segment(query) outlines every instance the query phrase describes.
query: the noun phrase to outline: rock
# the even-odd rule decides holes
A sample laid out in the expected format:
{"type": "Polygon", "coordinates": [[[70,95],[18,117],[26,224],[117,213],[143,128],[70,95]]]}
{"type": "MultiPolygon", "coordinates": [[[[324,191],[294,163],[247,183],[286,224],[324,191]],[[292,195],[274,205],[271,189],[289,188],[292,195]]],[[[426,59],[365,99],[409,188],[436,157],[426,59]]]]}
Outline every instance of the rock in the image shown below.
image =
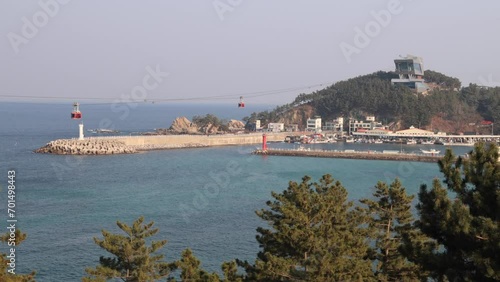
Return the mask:
{"type": "Polygon", "coordinates": [[[188,120],[186,117],[177,117],[172,123],[172,124],[169,129],[173,132],[175,133],[182,134],[193,134],[198,133],[198,129],[197,125],[188,120]]]}
{"type": "Polygon", "coordinates": [[[108,139],[90,139],[86,140],[66,139],[59,139],[48,143],[44,146],[34,151],[37,153],[47,153],[65,155],[98,155],[109,154],[132,153],[136,153],[135,149],[118,140],[108,139]]]}
{"type": "Polygon", "coordinates": [[[208,123],[208,124],[200,128],[200,131],[204,133],[205,134],[216,134],[218,132],[219,128],[210,123],[208,123]]]}
{"type": "Polygon", "coordinates": [[[243,130],[245,127],[245,123],[241,121],[237,120],[230,120],[228,124],[227,124],[229,131],[236,131],[243,130]]]}

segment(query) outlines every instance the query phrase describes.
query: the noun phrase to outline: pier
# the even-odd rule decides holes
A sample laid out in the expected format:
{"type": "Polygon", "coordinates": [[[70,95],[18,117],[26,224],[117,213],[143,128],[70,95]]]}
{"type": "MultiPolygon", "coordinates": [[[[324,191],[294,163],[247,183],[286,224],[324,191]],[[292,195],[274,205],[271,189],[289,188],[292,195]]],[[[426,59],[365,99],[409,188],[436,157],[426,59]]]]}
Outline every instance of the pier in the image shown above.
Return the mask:
{"type": "MultiPolygon", "coordinates": [[[[37,153],[44,153],[64,155],[102,155],[135,153],[141,151],[190,148],[197,148],[217,146],[258,144],[262,142],[262,133],[252,133],[250,134],[232,134],[210,135],[170,135],[148,136],[117,136],[95,137],[86,137],[82,140],[76,139],[60,139],[52,141],[34,151],[37,153]]],[[[286,133],[271,133],[267,135],[267,140],[272,142],[284,140],[286,133]]]]}
{"type": "Polygon", "coordinates": [[[327,150],[281,149],[269,149],[265,150],[256,150],[252,153],[258,155],[282,156],[305,157],[332,158],[352,159],[375,160],[407,161],[428,162],[437,162],[442,156],[419,154],[402,153],[395,151],[385,151],[381,152],[377,151],[356,151],[352,150],[340,151],[327,150]]]}

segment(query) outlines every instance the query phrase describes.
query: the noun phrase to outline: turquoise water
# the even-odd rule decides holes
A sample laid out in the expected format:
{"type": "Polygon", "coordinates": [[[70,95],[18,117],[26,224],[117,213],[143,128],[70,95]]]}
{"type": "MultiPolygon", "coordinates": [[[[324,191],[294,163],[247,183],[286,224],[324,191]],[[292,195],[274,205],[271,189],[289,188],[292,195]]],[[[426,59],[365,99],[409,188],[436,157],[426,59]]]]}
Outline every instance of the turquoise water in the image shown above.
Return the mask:
{"type": "MultiPolygon", "coordinates": [[[[265,224],[253,212],[265,206],[265,201],[270,199],[270,192],[286,190],[289,180],[299,181],[306,173],[315,179],[328,172],[345,185],[352,200],[371,196],[377,180],[391,181],[398,176],[411,194],[415,194],[422,183],[430,183],[434,177],[440,177],[437,165],[429,163],[254,156],[249,154],[256,146],[234,146],[230,147],[155,151],[129,155],[103,156],[58,156],[33,154],[32,150],[53,139],[73,137],[77,123],[69,120],[68,105],[2,104],[0,108],[0,133],[1,157],[0,174],[5,178],[0,182],[5,189],[7,169],[17,170],[17,208],[18,227],[29,236],[17,249],[17,270],[24,273],[32,269],[37,271],[37,281],[80,281],[86,267],[97,265],[99,256],[104,254],[91,239],[100,235],[101,228],[117,232],[116,219],[129,223],[143,214],[148,222],[154,220],[160,231],[156,239],[168,239],[168,244],[162,251],[170,262],[177,259],[184,248],[191,247],[207,270],[219,270],[221,262],[236,258],[253,259],[259,250],[255,240],[256,228],[265,224]]],[[[159,105],[135,108],[126,120],[114,119],[117,129],[131,131],[167,127],[178,112],[184,111],[193,114],[206,114],[211,109],[229,117],[241,118],[242,113],[220,106],[182,105],[183,109],[178,106],[159,105]]],[[[87,123],[96,123],[105,116],[114,114],[102,105],[95,109],[87,108],[87,123]]],[[[396,149],[400,147],[340,143],[333,145],[322,145],[330,148],[381,149],[396,149]]],[[[0,204],[0,225],[6,225],[6,191],[2,188],[0,204]]],[[[407,146],[406,151],[419,150],[417,146],[407,146]]],[[[470,148],[457,148],[459,154],[470,148]]],[[[294,146],[283,144],[269,144],[273,146],[294,146]]],[[[1,252],[7,252],[4,244],[1,252]]]]}

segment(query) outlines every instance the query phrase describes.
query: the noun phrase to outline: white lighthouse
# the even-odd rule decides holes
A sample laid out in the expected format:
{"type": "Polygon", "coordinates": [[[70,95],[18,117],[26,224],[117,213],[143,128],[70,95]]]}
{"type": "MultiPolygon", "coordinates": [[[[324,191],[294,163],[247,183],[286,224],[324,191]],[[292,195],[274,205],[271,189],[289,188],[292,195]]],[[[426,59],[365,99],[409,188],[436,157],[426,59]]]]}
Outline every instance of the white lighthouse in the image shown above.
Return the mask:
{"type": "Polygon", "coordinates": [[[79,126],[79,140],[84,140],[84,130],[83,132],[84,127],[83,123],[80,123],[79,126]]]}

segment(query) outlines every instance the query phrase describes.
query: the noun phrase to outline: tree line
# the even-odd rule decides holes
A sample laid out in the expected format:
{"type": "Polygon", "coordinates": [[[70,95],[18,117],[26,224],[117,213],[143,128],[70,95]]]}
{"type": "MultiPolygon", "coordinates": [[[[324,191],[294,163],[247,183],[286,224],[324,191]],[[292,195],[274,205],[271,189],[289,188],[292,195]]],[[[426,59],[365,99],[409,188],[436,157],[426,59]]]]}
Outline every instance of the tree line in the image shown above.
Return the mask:
{"type": "MultiPolygon", "coordinates": [[[[434,179],[431,187],[422,184],[418,193],[417,219],[412,211],[413,195],[408,195],[398,178],[389,184],[381,182],[376,183],[373,197],[356,202],[348,200],[348,193],[341,183],[327,173],[314,183],[310,177],[304,176],[300,182],[290,181],[288,186],[283,192],[272,192],[272,199],[266,203],[267,208],[255,212],[268,225],[257,228],[257,240],[259,247],[255,261],[243,261],[236,259],[222,264],[220,274],[202,269],[200,260],[188,249],[182,252],[181,259],[173,262],[166,262],[158,251],[167,244],[166,240],[152,241],[151,238],[159,233],[153,222],[146,223],[142,216],[130,225],[117,221],[122,234],[114,234],[103,229],[101,238],[94,238],[95,243],[109,253],[109,257],[101,256],[96,267],[86,269],[87,276],[81,280],[85,282],[119,279],[123,281],[236,281],[489,281],[500,281],[500,172],[499,151],[497,145],[492,143],[478,143],[467,157],[457,156],[449,149],[437,163],[444,179],[434,179]]],[[[34,273],[16,276],[5,272],[5,262],[1,271],[0,281],[34,281],[34,273]]]]}

